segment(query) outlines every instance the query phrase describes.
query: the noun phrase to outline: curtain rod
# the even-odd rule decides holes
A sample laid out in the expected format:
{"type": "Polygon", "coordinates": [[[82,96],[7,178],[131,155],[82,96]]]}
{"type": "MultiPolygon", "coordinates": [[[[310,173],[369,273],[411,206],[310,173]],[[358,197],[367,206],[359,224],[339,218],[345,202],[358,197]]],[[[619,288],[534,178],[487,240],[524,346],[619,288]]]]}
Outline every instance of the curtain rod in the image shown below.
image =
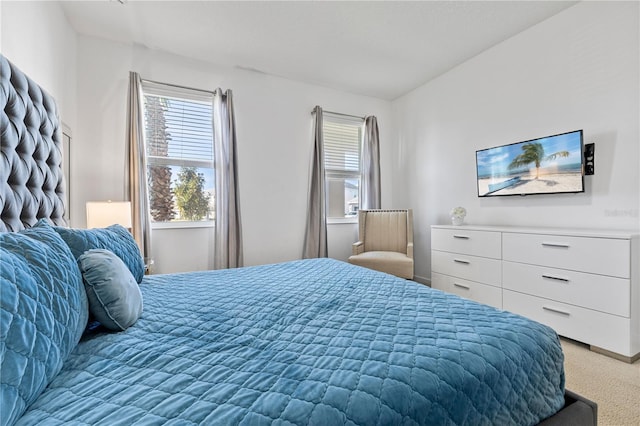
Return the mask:
{"type": "MultiPolygon", "coordinates": [[[[347,117],[356,118],[364,120],[367,118],[365,117],[364,117],[353,115],[348,114],[340,113],[329,111],[323,110],[323,112],[328,114],[347,117]]],[[[316,110],[312,110],[310,114],[314,114],[316,110]]]]}
{"type": "Polygon", "coordinates": [[[169,86],[184,89],[200,92],[206,93],[214,95],[216,91],[211,91],[207,90],[194,88],[181,85],[174,84],[161,82],[156,81],[147,79],[141,79],[142,82],[152,83],[155,84],[169,86]]]}

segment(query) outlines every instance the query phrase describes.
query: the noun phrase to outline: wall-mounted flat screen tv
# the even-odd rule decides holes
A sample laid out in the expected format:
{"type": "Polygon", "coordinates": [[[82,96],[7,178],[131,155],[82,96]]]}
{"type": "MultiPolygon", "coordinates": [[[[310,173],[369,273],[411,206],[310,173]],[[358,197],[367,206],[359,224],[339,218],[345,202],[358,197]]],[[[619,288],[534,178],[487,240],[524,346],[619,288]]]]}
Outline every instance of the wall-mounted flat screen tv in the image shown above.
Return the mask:
{"type": "Polygon", "coordinates": [[[583,165],[583,130],[578,130],[570,132],[476,151],[477,179],[478,197],[584,192],[583,165]]]}

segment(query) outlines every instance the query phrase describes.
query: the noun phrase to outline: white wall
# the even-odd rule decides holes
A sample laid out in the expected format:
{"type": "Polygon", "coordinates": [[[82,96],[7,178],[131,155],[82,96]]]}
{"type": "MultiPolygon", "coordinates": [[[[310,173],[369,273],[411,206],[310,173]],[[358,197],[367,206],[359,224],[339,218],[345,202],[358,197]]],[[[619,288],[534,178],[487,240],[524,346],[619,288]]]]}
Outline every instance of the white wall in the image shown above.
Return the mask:
{"type": "MultiPolygon", "coordinates": [[[[142,46],[129,46],[77,35],[70,27],[58,2],[2,2],[0,13],[2,53],[56,98],[63,122],[70,127],[73,137],[71,156],[71,226],[85,227],[85,202],[95,200],[123,200],[125,192],[125,127],[128,72],[134,69],[144,78],[211,90],[219,87],[233,89],[236,112],[245,264],[249,265],[298,259],[302,251],[311,142],[311,109],[318,104],[327,110],[358,115],[376,114],[380,126],[383,182],[383,206],[393,207],[391,187],[391,111],[389,102],[346,93],[238,69],[219,66],[147,49],[142,46]]],[[[211,268],[211,228],[154,231],[154,272],[168,272],[211,268]]],[[[329,226],[329,256],[346,260],[357,237],[357,224],[342,224],[329,226]]]]}
{"type": "Polygon", "coordinates": [[[479,55],[449,72],[393,102],[394,139],[400,143],[392,165],[393,175],[400,177],[393,185],[394,201],[414,206],[416,275],[426,278],[430,276],[430,224],[449,223],[448,212],[453,206],[467,207],[467,223],[567,227],[586,227],[639,230],[640,204],[640,139],[639,6],[637,2],[582,2],[479,55]],[[595,176],[585,176],[586,192],[581,194],[478,198],[476,190],[475,150],[563,132],[584,128],[586,143],[595,143],[595,176]]]}
{"type": "Polygon", "coordinates": [[[76,127],[76,35],[69,25],[59,5],[53,2],[2,2],[0,18],[0,50],[4,56],[40,85],[56,99],[62,121],[71,127],[76,127]]]}
{"type": "MultiPolygon", "coordinates": [[[[346,93],[244,70],[219,66],[153,50],[140,46],[129,46],[98,39],[80,36],[78,40],[78,125],[74,132],[75,144],[81,159],[75,166],[77,193],[72,206],[80,219],[86,200],[121,200],[124,196],[125,121],[128,74],[130,70],[140,72],[141,78],[211,90],[219,87],[233,90],[238,141],[239,177],[245,264],[250,265],[283,261],[301,258],[306,211],[309,162],[311,153],[311,110],[317,104],[327,110],[358,115],[376,114],[380,126],[383,176],[391,171],[391,110],[389,102],[346,93]]],[[[210,229],[155,231],[153,247],[156,273],[211,267],[209,247],[210,229]]],[[[330,257],[346,259],[357,236],[356,224],[330,226],[330,257]]],[[[383,203],[392,205],[390,182],[383,184],[383,203]]],[[[83,226],[85,222],[77,221],[74,226],[83,226]]]]}
{"type": "MultiPolygon", "coordinates": [[[[411,207],[415,209],[416,275],[429,278],[429,225],[448,222],[447,211],[456,204],[467,207],[469,223],[638,229],[640,180],[639,171],[638,3],[583,2],[489,50],[392,103],[260,74],[196,61],[135,46],[128,46],[75,35],[56,2],[1,2],[1,52],[42,85],[57,99],[63,121],[72,128],[72,226],[84,226],[86,200],[123,199],[127,75],[130,69],[137,71],[145,78],[202,88],[231,88],[234,92],[239,143],[241,206],[244,226],[245,264],[257,264],[299,258],[303,239],[310,146],[311,110],[316,103],[328,110],[360,115],[377,114],[382,144],[383,207],[411,207]],[[586,141],[596,143],[596,175],[587,178],[585,194],[478,199],[475,190],[475,150],[579,128],[585,129],[586,141]]],[[[190,247],[208,247],[210,234],[206,230],[157,233],[157,272],[179,270],[179,254],[190,253],[190,247]]],[[[345,259],[358,232],[353,225],[332,225],[329,230],[330,256],[345,259]]],[[[181,267],[199,269],[210,266],[208,253],[202,253],[181,267]]]]}

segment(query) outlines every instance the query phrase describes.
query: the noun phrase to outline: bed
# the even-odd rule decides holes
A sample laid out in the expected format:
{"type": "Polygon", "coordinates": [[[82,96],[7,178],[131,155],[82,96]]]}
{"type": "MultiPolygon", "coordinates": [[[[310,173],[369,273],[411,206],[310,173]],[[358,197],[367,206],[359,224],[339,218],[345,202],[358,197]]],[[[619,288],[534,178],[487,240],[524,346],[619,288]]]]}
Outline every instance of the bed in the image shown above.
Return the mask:
{"type": "Polygon", "coordinates": [[[596,424],[597,405],[565,389],[562,348],[554,330],[523,317],[435,290],[417,283],[331,259],[302,260],[227,270],[145,276],[138,248],[129,233],[117,226],[95,230],[67,229],[63,217],[64,184],[60,164],[59,122],[53,99],[5,58],[0,56],[3,113],[1,118],[2,150],[0,169],[2,225],[0,236],[1,276],[0,425],[70,424],[151,424],[174,425],[209,424],[329,424],[333,425],[458,424],[596,424]],[[117,311],[94,312],[99,287],[111,291],[115,281],[99,281],[113,271],[136,301],[117,311]]]}

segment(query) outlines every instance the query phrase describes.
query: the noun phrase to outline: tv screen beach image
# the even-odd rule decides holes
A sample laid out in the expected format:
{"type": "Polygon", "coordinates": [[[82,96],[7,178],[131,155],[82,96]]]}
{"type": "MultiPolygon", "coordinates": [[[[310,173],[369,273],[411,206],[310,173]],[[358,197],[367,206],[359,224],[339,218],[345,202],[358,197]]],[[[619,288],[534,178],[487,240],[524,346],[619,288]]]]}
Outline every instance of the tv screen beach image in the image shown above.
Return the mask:
{"type": "Polygon", "coordinates": [[[582,149],[582,131],[577,131],[528,141],[476,151],[478,196],[522,195],[566,192],[570,193],[583,191],[582,149]]]}

